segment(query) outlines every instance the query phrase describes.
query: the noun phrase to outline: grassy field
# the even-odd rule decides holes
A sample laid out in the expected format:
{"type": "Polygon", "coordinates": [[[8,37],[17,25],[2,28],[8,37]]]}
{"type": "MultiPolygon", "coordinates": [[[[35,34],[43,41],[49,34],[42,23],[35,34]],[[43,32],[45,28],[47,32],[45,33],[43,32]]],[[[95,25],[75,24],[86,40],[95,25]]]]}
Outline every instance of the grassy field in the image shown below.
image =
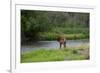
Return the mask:
{"type": "Polygon", "coordinates": [[[49,41],[53,40],[57,40],[57,37],[59,37],[59,35],[64,35],[66,39],[71,40],[84,39],[89,39],[89,28],[64,28],[58,27],[60,28],[57,27],[53,29],[48,32],[47,31],[43,32],[39,32],[38,35],[40,38],[38,39],[43,40],[49,40],[49,41]]]}
{"type": "Polygon", "coordinates": [[[21,63],[27,63],[36,62],[40,62],[55,61],[63,61],[67,60],[65,61],[72,60],[85,60],[89,59],[89,46],[85,45],[86,46],[81,46],[73,48],[68,47],[63,49],[49,50],[43,49],[32,51],[27,53],[21,54],[21,63]]]}
{"type": "MultiPolygon", "coordinates": [[[[79,34],[63,34],[67,40],[71,40],[84,39],[88,39],[89,37],[89,35],[87,34],[77,33],[79,34]]],[[[40,36],[41,38],[39,39],[44,40],[49,40],[47,41],[57,40],[57,37],[59,37],[59,34],[55,33],[47,32],[43,33],[42,32],[40,36]]]]}

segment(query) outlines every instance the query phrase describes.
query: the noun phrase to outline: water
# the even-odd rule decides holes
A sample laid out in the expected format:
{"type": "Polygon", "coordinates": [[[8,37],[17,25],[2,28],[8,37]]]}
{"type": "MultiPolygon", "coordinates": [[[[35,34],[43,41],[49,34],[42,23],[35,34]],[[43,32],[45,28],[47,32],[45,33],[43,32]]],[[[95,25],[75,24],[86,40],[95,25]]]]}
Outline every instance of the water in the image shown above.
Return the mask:
{"type": "MultiPolygon", "coordinates": [[[[21,53],[28,52],[32,51],[33,50],[45,48],[43,49],[59,49],[59,43],[56,41],[39,41],[37,42],[33,42],[29,44],[25,45],[22,45],[21,48],[21,53]]],[[[67,40],[66,45],[66,46],[71,47],[75,47],[81,45],[89,44],[89,40],[67,40]]]]}

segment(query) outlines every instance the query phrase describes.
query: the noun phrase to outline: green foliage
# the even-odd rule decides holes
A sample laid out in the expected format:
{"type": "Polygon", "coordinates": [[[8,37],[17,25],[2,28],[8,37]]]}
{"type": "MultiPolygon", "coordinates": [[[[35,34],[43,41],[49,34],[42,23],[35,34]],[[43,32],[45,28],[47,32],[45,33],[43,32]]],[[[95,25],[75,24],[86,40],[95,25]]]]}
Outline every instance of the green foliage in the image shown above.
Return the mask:
{"type": "Polygon", "coordinates": [[[27,10],[21,10],[21,38],[23,43],[23,40],[40,40],[40,38],[43,39],[42,37],[44,37],[44,36],[48,38],[44,38],[47,39],[54,40],[58,34],[64,34],[68,35],[69,34],[73,34],[76,36],[79,36],[74,34],[82,34],[84,37],[84,38],[88,38],[89,32],[89,14],[87,13],[82,13],[68,12],[64,12],[48,11],[43,11],[27,10]],[[45,35],[40,35],[40,33],[43,34],[41,33],[45,34],[43,33],[49,33],[45,35]],[[87,34],[87,37],[86,36],[87,34]]]}

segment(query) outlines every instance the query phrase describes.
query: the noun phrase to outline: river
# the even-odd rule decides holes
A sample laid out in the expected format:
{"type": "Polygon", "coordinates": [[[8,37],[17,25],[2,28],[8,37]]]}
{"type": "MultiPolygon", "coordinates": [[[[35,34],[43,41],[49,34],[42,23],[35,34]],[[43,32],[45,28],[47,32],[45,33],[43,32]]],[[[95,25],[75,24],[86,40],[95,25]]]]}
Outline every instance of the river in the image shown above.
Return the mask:
{"type": "MultiPolygon", "coordinates": [[[[44,49],[42,48],[47,49],[59,49],[59,43],[56,41],[36,41],[38,42],[33,42],[29,44],[25,45],[22,45],[21,48],[21,53],[29,52],[37,49],[44,49]]],[[[89,40],[85,39],[86,40],[67,40],[66,46],[71,47],[75,47],[81,45],[89,44],[89,40]]]]}

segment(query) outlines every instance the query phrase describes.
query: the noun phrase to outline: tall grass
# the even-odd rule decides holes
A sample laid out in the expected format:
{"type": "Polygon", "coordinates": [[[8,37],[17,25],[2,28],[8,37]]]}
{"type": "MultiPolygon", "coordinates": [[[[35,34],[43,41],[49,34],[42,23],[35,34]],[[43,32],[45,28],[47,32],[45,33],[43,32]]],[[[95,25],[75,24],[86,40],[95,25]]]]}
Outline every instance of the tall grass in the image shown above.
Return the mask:
{"type": "MultiPolygon", "coordinates": [[[[48,32],[43,32],[45,33],[40,33],[40,35],[39,35],[41,40],[50,40],[48,41],[53,40],[57,40],[57,38],[58,38],[60,34],[48,32]]],[[[66,39],[70,40],[83,39],[88,39],[89,38],[89,34],[85,34],[80,33],[76,34],[62,34],[64,35],[66,39]]]]}
{"type": "Polygon", "coordinates": [[[66,39],[70,40],[81,39],[88,39],[89,37],[89,28],[61,28],[63,27],[59,28],[61,27],[57,28],[59,27],[52,29],[53,30],[43,32],[39,32],[38,36],[39,36],[41,40],[56,40],[57,39],[59,35],[64,35],[66,39]]]}
{"type": "Polygon", "coordinates": [[[81,28],[77,27],[71,28],[67,27],[69,28],[65,27],[61,28],[63,27],[57,27],[53,29],[52,28],[52,32],[59,33],[70,34],[74,33],[73,34],[83,33],[81,34],[88,34],[89,32],[89,28],[86,28],[82,27],[84,28],[80,27],[81,28]]]}

